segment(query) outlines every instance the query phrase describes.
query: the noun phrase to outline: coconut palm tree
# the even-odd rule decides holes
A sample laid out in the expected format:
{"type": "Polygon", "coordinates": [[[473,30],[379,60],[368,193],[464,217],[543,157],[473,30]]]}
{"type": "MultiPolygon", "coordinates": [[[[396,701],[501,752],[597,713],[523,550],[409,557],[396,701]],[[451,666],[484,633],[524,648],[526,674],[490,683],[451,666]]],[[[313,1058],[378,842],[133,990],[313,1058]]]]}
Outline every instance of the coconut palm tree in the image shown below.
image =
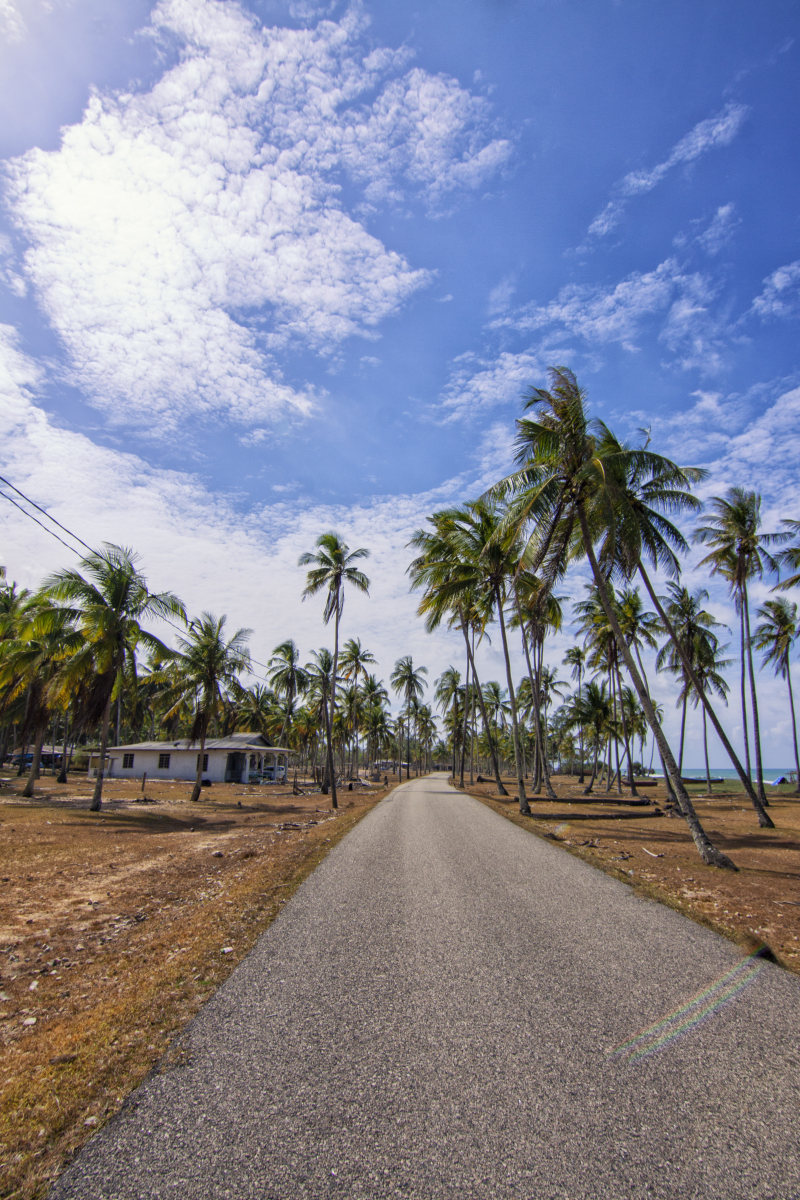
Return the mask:
{"type": "Polygon", "coordinates": [[[66,602],[65,610],[82,636],[83,644],[63,668],[72,680],[92,675],[92,694],[87,700],[87,722],[100,717],[100,758],[91,805],[91,811],[99,811],[101,807],[112,700],[121,687],[126,668],[135,673],[137,646],[166,657],[170,653],[162,641],[143,627],[143,622],[153,618],[187,620],[183,603],[172,592],[150,593],[144,576],[138,568],[138,555],[128,548],[105,543],[102,551],[90,553],[79,562],[79,570],[62,570],[45,579],[44,590],[53,601],[66,602]]]}
{"type": "Polygon", "coordinates": [[[767,601],[756,611],[760,624],[756,627],[754,639],[756,647],[762,652],[762,665],[772,664],[775,672],[787,681],[790,706],[798,794],[800,794],[800,756],[798,752],[798,741],[794,699],[790,671],[790,653],[800,634],[797,605],[781,597],[767,601]]]}
{"type": "Polygon", "coordinates": [[[358,737],[360,722],[360,707],[362,699],[362,693],[359,688],[359,682],[366,679],[368,675],[367,667],[376,664],[376,659],[372,652],[362,647],[360,638],[349,638],[342,650],[341,659],[342,675],[344,679],[348,681],[352,680],[355,687],[353,719],[353,723],[355,738],[355,770],[358,777],[359,746],[358,737]]]}
{"type": "MultiPolygon", "coordinates": [[[[475,661],[475,637],[482,639],[491,614],[492,598],[485,588],[479,587],[473,573],[462,559],[456,541],[460,509],[438,511],[428,518],[430,529],[417,529],[409,544],[420,552],[407,568],[413,589],[423,589],[423,595],[417,613],[425,617],[426,631],[433,632],[446,618],[450,627],[460,629],[465,642],[466,658],[465,688],[468,702],[473,695],[480,709],[484,728],[490,728],[475,661]]],[[[498,794],[506,796],[507,792],[500,775],[497,747],[491,743],[490,756],[498,794]]],[[[460,786],[463,786],[463,758],[470,704],[464,706],[464,732],[460,786]]]]}
{"type": "MultiPolygon", "coordinates": [[[[369,595],[369,578],[353,564],[369,556],[369,550],[361,548],[352,551],[336,532],[325,532],[317,539],[315,551],[305,552],[299,557],[298,566],[309,566],[302,598],[314,595],[323,590],[327,592],[323,614],[325,625],[334,617],[334,648],[331,674],[330,709],[327,722],[328,738],[328,771],[334,807],[338,807],[336,799],[336,785],[331,738],[333,730],[339,650],[339,630],[344,601],[344,586],[348,584],[365,594],[369,595]]],[[[323,793],[328,790],[323,783],[323,793]]]]}
{"type": "Polygon", "coordinates": [[[663,510],[674,511],[672,491],[663,490],[668,479],[687,477],[676,465],[646,449],[623,448],[602,422],[588,419],[584,395],[571,371],[560,366],[550,371],[551,389],[531,389],[526,407],[534,416],[517,420],[517,471],[495,487],[494,494],[510,497],[507,521],[513,531],[528,536],[523,552],[527,564],[546,579],[556,579],[568,558],[588,557],[594,581],[629,675],[660,750],[683,816],[702,859],[710,865],[733,868],[732,861],[711,843],[681,781],[677,765],[614,610],[609,580],[611,573],[631,573],[644,553],[659,555],[664,536],[654,537],[664,520],[663,510]],[[657,522],[634,521],[634,509],[622,503],[626,495],[620,485],[633,479],[647,492],[648,510],[658,516],[657,522]]]}
{"type": "MultiPolygon", "coordinates": [[[[577,690],[580,691],[586,666],[587,651],[584,647],[576,645],[567,649],[563,660],[564,664],[570,666],[572,678],[577,681],[577,690]]],[[[584,738],[582,725],[578,724],[579,742],[580,764],[578,782],[583,783],[585,778],[584,761],[584,738]]]]}
{"type": "Polygon", "coordinates": [[[273,690],[284,699],[284,718],[278,737],[282,744],[293,717],[295,699],[304,692],[307,682],[305,670],[299,666],[299,650],[294,640],[290,638],[276,646],[269,660],[267,678],[273,690]]]}
{"type": "Polygon", "coordinates": [[[780,523],[786,528],[777,536],[781,542],[789,542],[776,556],[781,566],[789,569],[790,575],[775,586],[779,590],[785,590],[800,584],[800,520],[785,519],[780,523]]]}
{"type": "MultiPolygon", "coordinates": [[[[714,635],[699,638],[693,647],[692,658],[696,675],[706,696],[713,691],[724,701],[729,690],[729,686],[722,673],[730,664],[731,660],[722,658],[725,647],[720,647],[714,635]]],[[[709,764],[706,710],[703,707],[703,738],[706,781],[709,794],[713,791],[709,764]]],[[[695,709],[700,701],[700,696],[691,680],[685,675],[683,685],[678,701],[683,700],[685,709],[685,697],[689,697],[695,709]]]]}
{"type": "Polygon", "coordinates": [[[455,666],[450,665],[435,682],[434,698],[442,714],[450,716],[450,727],[452,739],[452,771],[453,781],[456,777],[456,765],[459,728],[458,715],[462,705],[465,693],[460,673],[455,666]]]}
{"type": "Polygon", "coordinates": [[[410,778],[410,724],[416,708],[423,694],[425,683],[423,676],[428,674],[425,665],[415,669],[411,655],[405,655],[397,660],[390,678],[390,683],[394,691],[404,698],[406,706],[406,755],[407,779],[410,778]]]}
{"type": "MultiPolygon", "coordinates": [[[[748,580],[762,577],[765,571],[778,572],[778,563],[768,548],[781,540],[781,535],[761,533],[761,498],[757,493],[733,486],[725,496],[712,498],[713,515],[695,530],[695,540],[712,548],[698,566],[710,566],[712,574],[718,574],[727,580],[735,600],[741,623],[742,674],[746,657],[749,682],[758,797],[764,807],[768,803],[764,787],[758,707],[751,641],[748,580]]],[[[747,743],[747,725],[743,685],[742,691],[744,736],[747,743]]]]}
{"type": "Polygon", "coordinates": [[[82,647],[83,641],[68,610],[48,606],[42,596],[32,598],[16,630],[16,636],[0,642],[0,687],[8,690],[9,700],[25,695],[25,706],[22,726],[24,742],[31,741],[33,745],[32,761],[28,779],[22,793],[27,798],[34,794],[35,781],[39,773],[43,744],[59,688],[59,674],[65,662],[82,647]]]}
{"type": "Polygon", "coordinates": [[[200,617],[190,621],[186,635],[178,638],[174,656],[175,678],[171,693],[172,709],[190,705],[193,709],[193,719],[189,736],[192,742],[199,742],[196,776],[190,800],[196,803],[201,793],[206,738],[212,721],[218,717],[223,707],[226,693],[230,693],[240,702],[245,695],[239,680],[240,673],[250,670],[250,656],[246,644],[251,634],[250,629],[238,629],[229,639],[225,634],[226,617],[204,612],[200,617]]]}

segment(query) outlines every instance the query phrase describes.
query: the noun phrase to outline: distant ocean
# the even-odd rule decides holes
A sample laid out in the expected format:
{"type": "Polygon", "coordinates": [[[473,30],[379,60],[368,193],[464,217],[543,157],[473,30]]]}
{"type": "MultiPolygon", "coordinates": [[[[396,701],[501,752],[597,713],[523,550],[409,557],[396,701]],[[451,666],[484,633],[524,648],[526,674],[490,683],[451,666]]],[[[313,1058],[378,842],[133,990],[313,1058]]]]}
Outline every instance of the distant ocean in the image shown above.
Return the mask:
{"type": "MultiPolygon", "coordinates": [[[[789,778],[790,774],[796,771],[796,767],[779,768],[763,767],[763,774],[764,782],[769,783],[781,777],[789,778]]],[[[737,779],[738,775],[735,769],[710,767],[710,774],[712,778],[737,779]]],[[[705,780],[705,767],[697,768],[685,767],[682,773],[684,778],[695,778],[699,780],[705,780]]],[[[751,768],[751,778],[755,779],[755,771],[751,768]]]]}

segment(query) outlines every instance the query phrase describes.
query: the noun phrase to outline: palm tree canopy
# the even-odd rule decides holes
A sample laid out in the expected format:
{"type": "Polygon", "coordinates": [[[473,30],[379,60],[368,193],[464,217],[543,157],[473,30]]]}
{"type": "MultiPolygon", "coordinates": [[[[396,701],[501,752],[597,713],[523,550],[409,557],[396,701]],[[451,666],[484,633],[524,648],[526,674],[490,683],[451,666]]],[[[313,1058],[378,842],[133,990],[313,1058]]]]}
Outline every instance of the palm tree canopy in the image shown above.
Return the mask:
{"type": "Polygon", "coordinates": [[[307,574],[303,599],[327,588],[327,594],[323,617],[326,625],[335,614],[341,617],[344,600],[343,584],[347,582],[363,593],[369,594],[369,580],[365,574],[352,564],[369,556],[369,550],[361,548],[352,551],[336,532],[325,532],[317,539],[315,551],[304,552],[298,559],[298,565],[311,567],[307,574]]]}
{"type": "Polygon", "coordinates": [[[761,497],[755,492],[738,487],[731,487],[725,497],[712,497],[711,504],[713,515],[695,530],[695,540],[712,548],[698,565],[709,566],[713,574],[720,574],[728,580],[732,591],[741,596],[749,579],[762,576],[765,571],[777,573],[778,563],[768,548],[782,540],[783,535],[760,533],[761,517],[761,497]]]}
{"type": "Polygon", "coordinates": [[[245,694],[238,677],[240,673],[250,669],[250,656],[246,644],[252,631],[248,629],[239,629],[228,639],[225,635],[226,617],[204,612],[201,617],[190,622],[187,634],[179,638],[175,657],[177,677],[173,707],[184,704],[188,700],[194,702],[195,716],[191,737],[196,738],[207,729],[210,721],[220,710],[224,691],[230,691],[239,699],[245,694]]]}
{"type": "Polygon", "coordinates": [[[771,664],[777,674],[786,677],[791,649],[800,635],[797,605],[781,597],[766,601],[756,612],[760,622],[754,633],[754,643],[761,652],[763,665],[771,664]]]}

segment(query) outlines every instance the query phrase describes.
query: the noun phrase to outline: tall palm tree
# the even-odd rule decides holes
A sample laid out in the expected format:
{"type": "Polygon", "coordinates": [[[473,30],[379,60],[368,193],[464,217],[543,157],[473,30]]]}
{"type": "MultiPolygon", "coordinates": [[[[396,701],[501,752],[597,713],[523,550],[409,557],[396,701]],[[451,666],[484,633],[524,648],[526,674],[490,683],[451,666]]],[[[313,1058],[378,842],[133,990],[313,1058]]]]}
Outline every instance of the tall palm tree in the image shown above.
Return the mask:
{"type": "MultiPolygon", "coordinates": [[[[729,686],[722,673],[730,664],[731,660],[722,657],[725,648],[720,646],[713,636],[698,639],[693,649],[693,663],[696,675],[706,695],[713,691],[724,701],[729,690],[729,686]]],[[[703,734],[704,756],[707,788],[710,795],[712,789],[712,785],[709,763],[706,711],[703,707],[703,734]]],[[[685,696],[690,698],[694,709],[699,705],[700,695],[691,680],[685,675],[682,691],[679,701],[685,696]]]]}
{"type": "Polygon", "coordinates": [[[66,611],[82,635],[84,645],[70,658],[68,670],[73,679],[92,673],[93,679],[92,697],[87,706],[87,719],[100,717],[100,758],[90,809],[97,812],[101,808],[112,699],[121,685],[126,668],[135,671],[137,646],[167,656],[169,652],[162,641],[143,627],[143,622],[153,618],[187,620],[183,603],[171,592],[150,593],[144,576],[138,568],[138,555],[128,548],[105,543],[102,551],[89,553],[79,563],[80,570],[66,570],[53,574],[46,579],[44,589],[53,600],[66,603],[66,611]]]}
{"type": "MultiPolygon", "coordinates": [[[[656,670],[665,669],[681,677],[683,681],[677,702],[682,705],[681,732],[678,765],[682,770],[687,706],[689,698],[693,696],[695,708],[700,699],[700,693],[689,672],[689,665],[693,666],[693,674],[699,683],[703,683],[701,669],[711,668],[718,643],[714,630],[724,627],[703,606],[708,599],[707,589],[699,588],[691,592],[685,587],[671,580],[667,584],[668,596],[661,599],[676,636],[669,637],[656,656],[656,670]]],[[[725,695],[714,683],[714,689],[721,695],[725,695]]]]}
{"type": "Polygon", "coordinates": [[[798,794],[800,794],[800,756],[798,752],[798,741],[794,699],[790,671],[790,653],[800,634],[797,605],[781,597],[766,601],[756,612],[760,622],[755,631],[755,645],[762,653],[762,665],[772,664],[775,672],[787,681],[789,697],[798,794]]]}
{"type": "MultiPolygon", "coordinates": [[[[408,544],[419,551],[407,569],[413,589],[423,589],[423,595],[418,608],[418,614],[425,617],[426,631],[433,632],[446,618],[450,627],[460,629],[465,643],[466,661],[465,684],[467,699],[474,696],[480,709],[484,728],[490,728],[475,661],[474,641],[477,634],[482,640],[491,613],[492,597],[479,584],[462,559],[457,540],[460,509],[448,509],[436,512],[427,519],[431,528],[417,530],[408,544]]],[[[489,749],[498,795],[506,796],[507,792],[501,778],[496,744],[491,742],[489,749]]],[[[464,706],[465,735],[462,744],[462,765],[460,786],[463,786],[463,754],[466,741],[466,727],[470,706],[468,702],[464,706]]]]}
{"type": "Polygon", "coordinates": [[[226,617],[204,612],[200,618],[190,621],[186,635],[178,638],[174,659],[176,680],[172,690],[172,707],[193,705],[193,719],[190,734],[191,741],[199,743],[196,776],[190,800],[195,803],[201,794],[203,767],[206,740],[211,723],[221,712],[226,691],[241,699],[245,693],[239,681],[239,674],[250,669],[250,656],[246,644],[251,634],[250,629],[239,629],[228,639],[225,633],[226,617]]]}
{"type": "Polygon", "coordinates": [[[493,606],[500,628],[508,691],[520,813],[530,814],[524,780],[524,766],[515,691],[512,674],[505,610],[511,584],[519,565],[519,547],[517,538],[503,529],[501,509],[491,499],[480,499],[464,506],[457,515],[454,528],[454,542],[458,555],[460,572],[493,598],[493,606]]]}
{"type": "Polygon", "coordinates": [[[455,666],[449,665],[435,683],[434,698],[443,715],[449,714],[452,739],[452,775],[455,782],[458,737],[459,731],[458,715],[464,696],[464,688],[461,682],[461,674],[455,666]]]}
{"type": "MultiPolygon", "coordinates": [[[[347,583],[365,594],[369,595],[369,578],[353,564],[369,556],[369,550],[361,548],[352,551],[336,532],[325,532],[317,539],[315,551],[305,552],[299,558],[298,565],[310,567],[307,573],[303,599],[325,590],[326,596],[323,617],[325,625],[334,617],[334,650],[331,676],[330,707],[328,719],[328,771],[333,800],[333,807],[337,807],[335,774],[331,739],[333,730],[339,650],[339,630],[344,601],[344,588],[347,583]]],[[[323,784],[323,793],[328,790],[323,784]]]]}
{"type": "MultiPolygon", "coordinates": [[[[586,666],[587,653],[584,647],[576,645],[567,649],[563,660],[564,664],[570,666],[572,678],[577,681],[577,690],[580,691],[586,666]]],[[[582,724],[578,723],[580,763],[578,783],[583,783],[585,778],[584,759],[584,736],[582,724]]]]}
{"type": "Polygon", "coordinates": [[[336,789],[333,756],[333,738],[331,698],[335,688],[334,657],[326,647],[312,653],[313,663],[307,665],[305,669],[308,677],[308,693],[311,709],[322,723],[325,732],[327,775],[331,782],[331,801],[333,809],[338,809],[338,801],[336,789]]]}
{"type": "Polygon", "coordinates": [[[353,720],[355,739],[355,771],[358,778],[359,743],[358,738],[360,723],[360,709],[362,698],[362,693],[358,686],[361,680],[365,680],[368,675],[367,668],[377,662],[373,653],[363,647],[358,637],[348,639],[342,650],[341,659],[342,675],[344,679],[348,681],[352,680],[355,687],[353,720]]]}
{"type": "Polygon", "coordinates": [[[528,535],[524,556],[531,569],[555,580],[567,558],[587,557],[597,589],[629,675],[663,757],[680,809],[702,859],[710,865],[733,868],[731,860],[712,844],[693,807],[643,681],[614,611],[608,576],[635,568],[643,552],[658,554],[663,537],[653,538],[673,501],[658,485],[673,476],[687,477],[672,462],[647,450],[623,448],[600,421],[588,419],[584,395],[571,371],[560,367],[550,370],[551,390],[531,389],[526,407],[534,417],[517,420],[517,472],[498,484],[494,493],[512,497],[507,520],[514,530],[528,535]],[[660,522],[646,526],[640,518],[633,535],[633,509],[621,505],[617,481],[629,481],[634,475],[648,487],[649,509],[657,514],[660,522]]]}
{"type": "MultiPolygon", "coordinates": [[[[725,496],[712,498],[713,515],[695,530],[696,541],[713,547],[698,565],[709,565],[711,572],[727,579],[739,612],[741,624],[742,673],[746,657],[750,694],[757,790],[762,806],[768,803],[764,786],[759,719],[750,627],[748,579],[761,577],[765,571],[777,572],[778,566],[768,547],[781,540],[780,535],[761,533],[761,498],[757,493],[733,486],[725,496]]],[[[747,745],[747,719],[744,685],[742,691],[744,737],[747,745]]]]}
{"type": "Polygon", "coordinates": [[[284,698],[284,719],[278,738],[282,743],[286,732],[292,721],[295,700],[305,690],[307,679],[304,669],[299,666],[299,651],[293,639],[286,639],[273,650],[268,665],[268,681],[275,692],[284,698]]]}
{"type": "Polygon", "coordinates": [[[423,676],[428,674],[425,665],[415,669],[411,655],[405,655],[397,660],[390,677],[390,683],[394,691],[404,698],[406,706],[406,751],[407,779],[410,778],[410,723],[416,707],[421,699],[423,694],[425,683],[423,676]]]}

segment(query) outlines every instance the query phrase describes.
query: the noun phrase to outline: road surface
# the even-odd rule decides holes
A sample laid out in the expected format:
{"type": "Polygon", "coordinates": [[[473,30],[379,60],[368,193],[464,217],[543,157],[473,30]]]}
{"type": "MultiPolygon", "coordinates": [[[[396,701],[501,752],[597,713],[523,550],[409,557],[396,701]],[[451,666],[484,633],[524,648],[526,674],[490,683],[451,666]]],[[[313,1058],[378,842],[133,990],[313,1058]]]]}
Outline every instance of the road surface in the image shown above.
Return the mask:
{"type": "Polygon", "coordinates": [[[405,785],[389,796],[321,863],[246,959],[182,1035],[161,1072],[151,1075],[55,1185],[50,1200],[218,1200],[306,1200],[404,1197],[408,1200],[653,1200],[800,1200],[800,980],[760,960],[746,959],[733,945],[527,833],[435,777],[405,785]]]}

